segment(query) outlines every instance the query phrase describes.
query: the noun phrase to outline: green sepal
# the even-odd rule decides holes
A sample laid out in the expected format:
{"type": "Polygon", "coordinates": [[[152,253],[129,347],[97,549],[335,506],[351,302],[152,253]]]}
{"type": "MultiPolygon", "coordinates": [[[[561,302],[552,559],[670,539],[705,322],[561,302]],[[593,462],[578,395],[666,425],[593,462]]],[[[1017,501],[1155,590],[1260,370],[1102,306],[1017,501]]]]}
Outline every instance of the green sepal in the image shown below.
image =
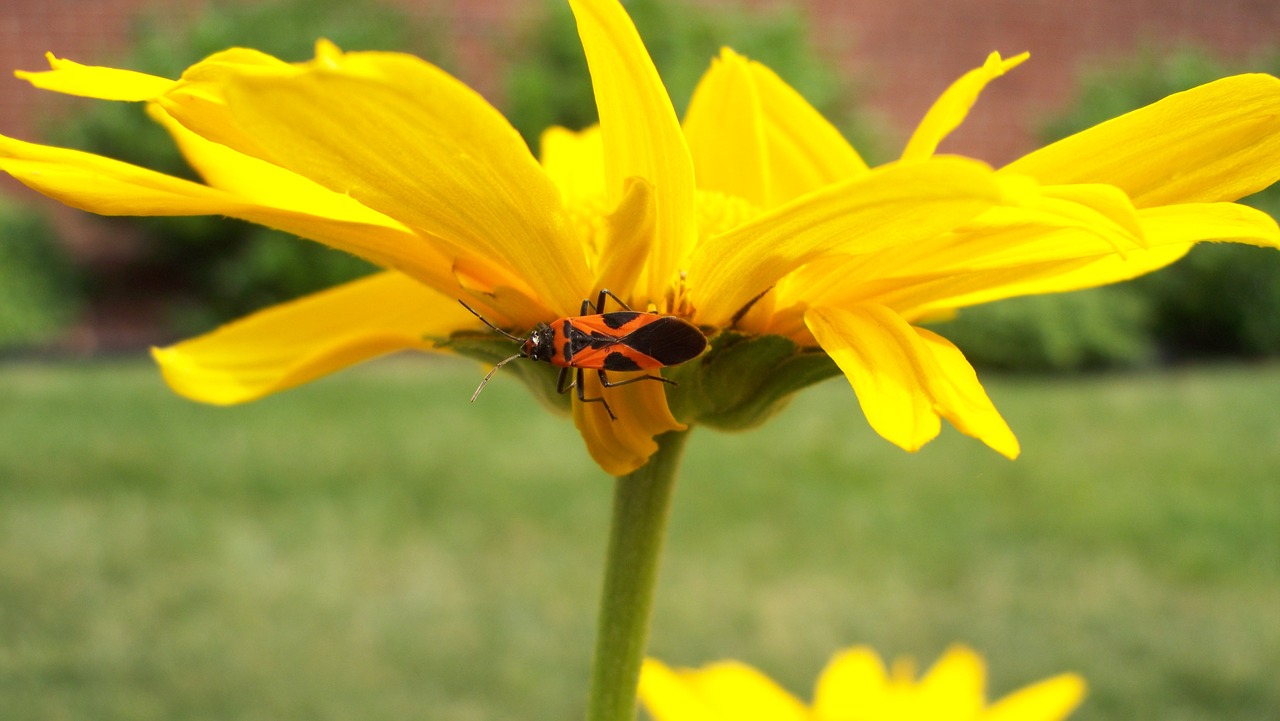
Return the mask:
{"type": "Polygon", "coordinates": [[[711,337],[709,349],[694,362],[666,370],[663,374],[680,384],[668,390],[668,402],[675,417],[683,423],[704,425],[722,430],[745,430],[762,424],[783,408],[795,392],[841,373],[833,360],[818,348],[804,348],[783,336],[750,336],[726,331],[711,337]]]}
{"type": "MultiPolygon", "coordinates": [[[[570,413],[570,393],[557,393],[556,385],[560,369],[547,363],[535,362],[525,359],[517,359],[504,366],[499,373],[518,377],[529,389],[532,394],[542,405],[555,412],[565,414],[570,413]]],[[[455,333],[447,338],[433,339],[437,348],[448,350],[458,354],[493,366],[519,352],[519,347],[510,340],[491,334],[466,331],[455,333]]],[[[478,384],[483,376],[477,376],[478,384]]]]}

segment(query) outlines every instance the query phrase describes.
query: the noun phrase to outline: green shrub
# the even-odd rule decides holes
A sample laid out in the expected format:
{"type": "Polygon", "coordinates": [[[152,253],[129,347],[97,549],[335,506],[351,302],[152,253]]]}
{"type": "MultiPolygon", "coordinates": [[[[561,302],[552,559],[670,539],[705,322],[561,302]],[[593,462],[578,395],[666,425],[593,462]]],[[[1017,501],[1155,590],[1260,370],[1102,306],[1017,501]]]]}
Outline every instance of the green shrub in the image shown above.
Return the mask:
{"type": "Polygon", "coordinates": [[[73,267],[56,241],[56,234],[46,218],[38,212],[0,200],[0,352],[41,345],[53,339],[73,320],[79,304],[79,291],[73,267]]]}
{"type": "MultiPolygon", "coordinates": [[[[360,259],[262,227],[218,216],[175,218],[132,218],[120,220],[147,241],[134,269],[122,269],[127,275],[158,274],[168,279],[164,286],[176,289],[171,315],[177,331],[192,332],[263,307],[365,274],[372,268],[360,259]]],[[[210,53],[234,46],[252,47],[293,62],[311,57],[315,40],[324,36],[347,50],[373,49],[403,50],[437,60],[442,54],[439,36],[398,10],[374,2],[355,0],[273,0],[259,3],[217,2],[210,4],[185,28],[166,27],[153,17],[140,17],[133,33],[135,44],[118,65],[171,78],[210,53]]],[[[56,144],[79,148],[182,177],[195,178],[166,132],[149,119],[138,104],[97,102],[86,106],[72,118],[52,123],[47,137],[56,144]]]]}
{"type": "Polygon", "coordinates": [[[972,363],[985,367],[1024,372],[1059,372],[1137,366],[1150,362],[1157,355],[1150,336],[1150,306],[1146,299],[1125,286],[1111,286],[1072,293],[1022,297],[962,310],[957,317],[938,330],[961,348],[972,363]]]}
{"type": "MultiPolygon", "coordinates": [[[[678,114],[682,115],[697,82],[724,45],[770,67],[843,131],[865,157],[878,160],[879,136],[870,120],[857,112],[853,85],[836,70],[837,66],[813,51],[813,36],[806,17],[795,8],[751,9],[725,4],[707,5],[669,0],[634,0],[626,5],[670,94],[678,114]]],[[[540,133],[552,124],[579,129],[596,122],[596,113],[587,65],[568,4],[540,4],[537,14],[529,17],[528,31],[517,45],[507,80],[505,112],[535,151],[540,133]]]]}
{"type": "MultiPolygon", "coordinates": [[[[1166,356],[1178,359],[1225,355],[1251,357],[1280,355],[1280,254],[1273,250],[1224,244],[1199,246],[1175,266],[1130,282],[1129,287],[1149,300],[1154,338],[1166,356]]],[[[1224,62],[1199,49],[1184,48],[1171,52],[1143,51],[1130,61],[1088,73],[1081,81],[1078,100],[1071,110],[1044,124],[1043,140],[1049,142],[1177,92],[1238,72],[1257,71],[1280,73],[1280,50],[1238,66],[1224,62]]],[[[1280,184],[1242,200],[1275,216],[1280,216],[1280,184]]]]}

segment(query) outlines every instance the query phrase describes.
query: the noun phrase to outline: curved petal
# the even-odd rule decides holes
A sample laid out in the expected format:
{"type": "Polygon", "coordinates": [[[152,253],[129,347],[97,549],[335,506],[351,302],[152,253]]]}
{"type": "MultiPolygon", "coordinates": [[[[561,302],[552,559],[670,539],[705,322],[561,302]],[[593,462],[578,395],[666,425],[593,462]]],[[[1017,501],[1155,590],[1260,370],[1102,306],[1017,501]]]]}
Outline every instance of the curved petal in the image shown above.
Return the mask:
{"type": "Polygon", "coordinates": [[[390,53],[342,53],[321,44],[315,62],[285,67],[209,64],[184,76],[184,85],[161,101],[167,111],[194,132],[308,178],[336,193],[347,194],[366,206],[450,245],[459,256],[487,256],[503,263],[552,309],[565,314],[576,309],[590,281],[579,243],[571,232],[558,192],[509,123],[479,95],[439,69],[413,56],[390,53]],[[235,131],[213,136],[229,124],[235,131]]]}
{"type": "Polygon", "coordinates": [[[684,676],[656,660],[646,658],[642,664],[638,690],[638,698],[654,721],[721,721],[720,716],[699,697],[684,676]]]}
{"type": "Polygon", "coordinates": [[[769,152],[766,147],[763,109],[747,59],[724,47],[695,89],[682,125],[693,162],[699,190],[707,190],[737,196],[760,208],[771,207],[770,179],[771,175],[769,152]]]}
{"type": "Polygon", "coordinates": [[[763,125],[770,162],[770,203],[779,205],[829,184],[851,178],[867,171],[867,164],[836,128],[832,125],[795,90],[767,67],[757,62],[750,62],[748,67],[765,116],[763,125]]]}
{"type": "MultiPolygon", "coordinates": [[[[609,475],[620,476],[630,473],[646,463],[658,447],[654,436],[673,430],[684,430],[687,426],[678,422],[670,412],[665,393],[665,384],[658,382],[640,382],[606,389],[602,387],[597,373],[588,370],[584,375],[586,398],[605,397],[617,419],[611,419],[601,403],[574,401],[572,410],[575,425],[583,437],[590,455],[609,475]]],[[[611,381],[626,380],[627,374],[613,373],[611,381]]]]}
{"type": "Polygon", "coordinates": [[[686,682],[708,706],[718,712],[719,717],[739,721],[809,721],[810,717],[807,707],[775,682],[754,668],[738,662],[726,661],[710,665],[698,670],[687,671],[682,674],[686,682]]]}
{"type": "Polygon", "coordinates": [[[917,686],[917,691],[924,706],[934,712],[924,716],[936,718],[944,716],[960,719],[969,719],[978,716],[985,705],[986,673],[985,662],[975,651],[963,646],[953,646],[947,650],[923,676],[917,686]]]}
{"type": "Polygon", "coordinates": [[[1178,93],[1047,146],[1011,163],[1004,169],[1032,176],[1044,183],[1108,183],[1122,188],[1139,208],[1174,203],[1229,201],[1257,192],[1280,179],[1280,80],[1269,75],[1255,74],[1230,77],[1178,93]]]}
{"type": "Polygon", "coordinates": [[[950,85],[930,108],[908,142],[902,154],[902,159],[917,159],[931,156],[943,139],[961,124],[987,84],[1023,62],[1029,57],[1029,53],[1023,53],[1007,60],[1002,60],[999,52],[992,52],[982,66],[967,73],[950,85]]]}
{"type": "MultiPolygon", "coordinates": [[[[216,154],[217,173],[233,179],[238,172],[254,176],[235,179],[232,190],[248,192],[254,198],[174,177],[90,153],[23,142],[0,136],[0,168],[30,187],[73,207],[104,215],[151,215],[156,216],[225,215],[272,227],[358,255],[382,267],[400,270],[450,297],[465,297],[453,273],[454,261],[442,255],[429,241],[401,224],[290,173],[193,136],[180,139],[199,165],[216,154]],[[279,192],[263,186],[258,193],[253,186],[270,182],[279,192]]],[[[528,310],[511,303],[502,309],[529,326],[547,315],[534,304],[528,310]]],[[[506,276],[492,280],[497,284],[506,281],[506,276]]]]}
{"type": "Polygon", "coordinates": [[[561,127],[551,127],[543,132],[540,139],[541,156],[540,161],[544,170],[559,189],[570,207],[589,202],[596,202],[606,196],[606,185],[604,171],[604,152],[601,134],[598,125],[577,132],[561,127]]]}
{"type": "MultiPolygon", "coordinates": [[[[1280,247],[1280,229],[1270,215],[1232,202],[1165,206],[1140,210],[1137,216],[1150,247],[1119,253],[1083,253],[1073,250],[1068,243],[1040,243],[1014,263],[983,268],[976,263],[971,270],[925,276],[887,279],[857,295],[857,300],[884,303],[910,318],[927,316],[933,313],[1017,296],[1078,290],[1129,280],[1164,267],[1182,258],[1196,242],[1212,241],[1240,242],[1267,247],[1280,247]]],[[[837,305],[851,301],[853,297],[832,295],[827,301],[837,305]]]]}
{"type": "Polygon", "coordinates": [[[1060,721],[1070,715],[1082,702],[1086,692],[1085,680],[1076,674],[1062,674],[1020,689],[1004,697],[992,705],[979,717],[980,721],[1060,721]]]}
{"type": "Polygon", "coordinates": [[[172,390],[194,400],[220,405],[243,403],[301,384],[371,358],[404,349],[430,350],[433,338],[447,337],[451,332],[481,325],[452,298],[443,297],[400,273],[384,272],[256,313],[207,334],[152,352],[172,390]]]}
{"type": "Polygon", "coordinates": [[[724,48],[697,86],[682,126],[694,161],[699,189],[736,195],[761,208],[768,209],[829,184],[866,172],[867,166],[839,132],[798,93],[765,66],[724,48]]]}
{"type": "Polygon", "coordinates": [[[835,719],[858,718],[860,713],[866,718],[880,718],[875,712],[883,703],[889,684],[889,678],[883,662],[875,651],[865,646],[858,646],[841,652],[832,658],[822,672],[816,684],[814,699],[814,716],[818,719],[835,719]]]}
{"type": "Polygon", "coordinates": [[[979,162],[958,158],[934,158],[923,161],[886,165],[801,198],[704,242],[691,260],[686,280],[701,323],[722,327],[745,304],[804,263],[828,253],[863,253],[922,241],[966,222],[1001,199],[1001,190],[988,168],[979,162]]]}
{"type": "Polygon", "coordinates": [[[1019,454],[1017,441],[982,388],[972,368],[953,345],[933,333],[912,327],[886,307],[867,304],[853,308],[809,308],[804,320],[816,339],[847,376],[874,431],[907,451],[915,451],[938,435],[944,416],[961,432],[979,439],[1010,459],[1019,454]]]}
{"type": "Polygon", "coordinates": [[[644,298],[655,303],[662,300],[696,241],[695,185],[693,164],[669,97],[630,18],[616,0],[570,0],[590,69],[604,144],[607,189],[611,206],[620,201],[628,178],[642,178],[654,187],[656,205],[655,240],[650,249],[642,292],[644,298]]]}
{"type": "Polygon", "coordinates": [[[175,81],[135,71],[83,65],[70,60],[57,58],[51,53],[45,53],[51,68],[49,71],[16,71],[15,76],[28,82],[36,88],[77,96],[118,101],[142,101],[154,98],[166,92],[174,85],[175,81]]]}
{"type": "Polygon", "coordinates": [[[641,178],[632,178],[627,185],[627,191],[615,209],[605,217],[600,254],[594,269],[596,281],[592,287],[604,289],[631,289],[644,266],[644,260],[655,239],[655,215],[654,188],[641,178]]]}

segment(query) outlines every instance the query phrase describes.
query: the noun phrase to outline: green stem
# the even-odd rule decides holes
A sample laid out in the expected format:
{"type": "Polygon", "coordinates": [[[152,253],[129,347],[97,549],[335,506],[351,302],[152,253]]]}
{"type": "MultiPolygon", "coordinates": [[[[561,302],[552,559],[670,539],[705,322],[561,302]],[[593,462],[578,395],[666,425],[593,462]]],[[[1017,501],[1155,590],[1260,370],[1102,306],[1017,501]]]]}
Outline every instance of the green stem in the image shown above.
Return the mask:
{"type": "Polygon", "coordinates": [[[655,588],[672,493],[688,431],[669,432],[657,438],[659,448],[646,465],[627,476],[616,478],[612,522],[597,631],[597,637],[587,717],[587,721],[634,721],[636,710],[636,695],[641,665],[646,648],[655,588]]]}

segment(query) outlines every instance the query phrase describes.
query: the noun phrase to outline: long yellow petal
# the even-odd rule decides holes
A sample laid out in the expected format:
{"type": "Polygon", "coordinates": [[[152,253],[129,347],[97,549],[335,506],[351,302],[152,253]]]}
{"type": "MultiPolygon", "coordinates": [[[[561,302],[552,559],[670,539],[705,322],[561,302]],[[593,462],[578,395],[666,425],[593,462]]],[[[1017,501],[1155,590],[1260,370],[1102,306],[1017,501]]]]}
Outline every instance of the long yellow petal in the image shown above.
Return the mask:
{"type": "Polygon", "coordinates": [[[1023,53],[1004,61],[998,52],[992,52],[982,66],[967,73],[950,85],[930,108],[908,142],[902,154],[902,159],[917,159],[927,157],[933,154],[943,139],[960,125],[986,85],[1023,62],[1029,57],[1029,53],[1023,53]]]}
{"type": "Polygon", "coordinates": [[[958,158],[936,158],[884,166],[803,197],[704,242],[691,260],[687,280],[700,323],[722,327],[747,302],[775,284],[782,277],[811,260],[828,253],[864,253],[926,240],[973,218],[999,200],[1002,191],[987,167],[979,162],[958,158]]]}
{"type": "Polygon", "coordinates": [[[287,68],[212,64],[184,76],[186,84],[162,103],[179,122],[201,135],[295,172],[422,232],[451,244],[459,256],[483,255],[505,264],[515,276],[526,280],[537,296],[559,313],[575,311],[590,282],[580,244],[571,232],[558,192],[509,123],[479,95],[434,66],[412,56],[390,53],[340,53],[321,44],[316,62],[287,68]],[[237,132],[210,136],[229,121],[237,132]]]}
{"type": "Polygon", "coordinates": [[[650,250],[642,294],[647,301],[661,301],[696,242],[695,185],[693,164],[669,97],[630,18],[616,0],[570,0],[589,65],[604,143],[606,180],[611,206],[621,199],[627,178],[641,177],[653,187],[655,203],[655,240],[650,250]]]}
{"type": "Polygon", "coordinates": [[[937,312],[1024,295],[1071,291],[1128,280],[1165,267],[1183,257],[1196,242],[1225,241],[1280,248],[1280,229],[1270,215],[1232,202],[1165,206],[1140,210],[1137,214],[1150,247],[1119,253],[1086,252],[1086,247],[1073,248],[1071,243],[1036,242],[1014,261],[1008,257],[1003,264],[993,257],[984,261],[974,249],[974,264],[967,269],[953,266],[949,273],[942,266],[934,276],[882,278],[876,288],[868,288],[854,296],[833,294],[825,300],[836,305],[855,301],[884,303],[910,318],[927,316],[937,312]]]}
{"type": "Polygon", "coordinates": [[[157,97],[170,89],[176,81],[135,71],[83,65],[70,60],[57,58],[51,53],[45,53],[51,69],[47,71],[15,71],[16,77],[27,81],[38,88],[77,96],[120,101],[143,101],[157,97]]]}
{"type": "Polygon", "coordinates": [[[981,387],[971,366],[950,343],[930,332],[913,328],[889,308],[869,304],[851,308],[810,308],[804,315],[808,328],[849,379],[870,425],[883,437],[908,451],[915,451],[938,435],[944,416],[963,433],[977,438],[1004,455],[1015,458],[1019,451],[1017,441],[981,387]]]}
{"type": "Polygon", "coordinates": [[[453,298],[444,297],[400,273],[384,272],[262,311],[203,335],[166,348],[152,349],[167,382],[176,392],[194,400],[221,405],[241,403],[296,386],[373,357],[404,349],[430,350],[433,338],[447,337],[452,331],[480,326],[453,298]]]}
{"type": "Polygon", "coordinates": [[[1259,191],[1280,179],[1280,80],[1269,75],[1255,74],[1230,77],[1164,98],[1155,103],[1093,127],[1038,150],[1011,163],[1004,169],[1032,176],[1044,183],[1108,183],[1122,188],[1139,208],[1174,203],[1231,201],[1259,191]]]}
{"type": "Polygon", "coordinates": [[[698,188],[739,197],[760,208],[772,207],[770,155],[766,143],[762,103],[746,58],[724,47],[695,89],[682,125],[695,168],[698,188]]]}
{"type": "Polygon", "coordinates": [[[765,115],[763,126],[770,160],[770,203],[779,205],[830,184],[854,177],[867,171],[867,164],[836,128],[815,109],[795,90],[767,67],[757,62],[750,62],[748,66],[765,115]]]}
{"type": "MultiPolygon", "coordinates": [[[[245,178],[234,190],[244,190],[258,197],[245,197],[222,189],[188,181],[90,153],[29,143],[0,136],[0,168],[25,184],[72,207],[104,215],[176,216],[197,215],[225,215],[276,228],[358,255],[378,265],[403,271],[449,297],[465,297],[452,272],[452,262],[424,237],[394,221],[304,180],[209,142],[193,154],[205,159],[205,151],[219,155],[220,171],[238,169],[248,173],[261,173],[257,180],[245,178]],[[253,193],[252,185],[267,178],[278,182],[279,193],[253,193]]],[[[528,325],[546,317],[527,318],[512,304],[512,317],[528,325]]],[[[201,141],[189,137],[190,145],[201,141]]]]}
{"type": "Polygon", "coordinates": [[[683,126],[694,161],[699,189],[737,195],[759,208],[768,209],[835,182],[850,178],[868,170],[865,163],[839,132],[798,93],[765,66],[724,48],[696,87],[683,126]]]}
{"type": "Polygon", "coordinates": [[[561,127],[552,127],[544,131],[540,139],[541,164],[548,175],[560,190],[568,206],[572,207],[591,202],[602,202],[606,195],[606,183],[604,173],[604,154],[601,134],[598,126],[591,127],[577,132],[561,127]]]}

